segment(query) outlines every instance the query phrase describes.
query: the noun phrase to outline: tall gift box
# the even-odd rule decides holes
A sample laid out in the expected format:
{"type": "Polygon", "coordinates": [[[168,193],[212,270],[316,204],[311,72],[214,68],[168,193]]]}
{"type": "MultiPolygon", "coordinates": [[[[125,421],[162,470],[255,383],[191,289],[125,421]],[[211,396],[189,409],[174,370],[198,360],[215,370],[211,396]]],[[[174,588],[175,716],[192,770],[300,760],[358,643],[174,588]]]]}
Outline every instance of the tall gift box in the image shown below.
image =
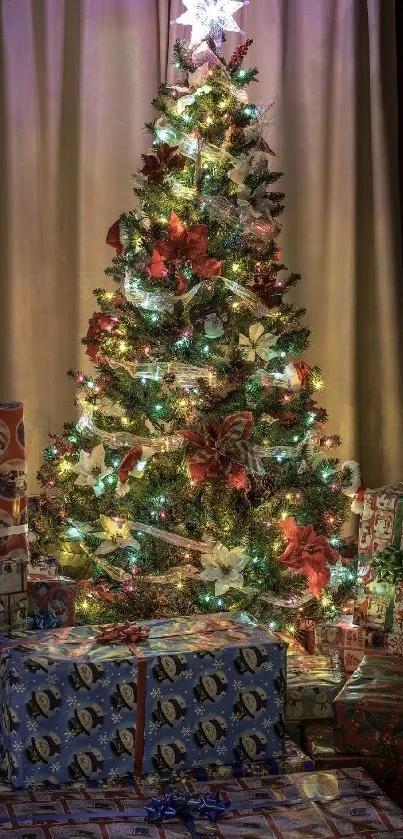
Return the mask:
{"type": "Polygon", "coordinates": [[[366,656],[347,682],[334,701],[334,705],[337,721],[338,742],[342,744],[348,743],[350,753],[371,755],[396,759],[403,759],[403,659],[395,656],[377,655],[379,656],[366,656]]]}
{"type": "Polygon", "coordinates": [[[17,788],[36,781],[62,782],[83,779],[91,780],[185,769],[214,763],[255,762],[284,754],[284,723],[286,648],[275,636],[244,613],[219,614],[150,622],[148,639],[134,640],[136,627],[123,626],[125,644],[116,627],[105,634],[104,628],[80,627],[27,634],[26,640],[3,651],[0,662],[2,676],[3,706],[0,722],[3,738],[3,764],[10,780],[17,788]],[[117,643],[103,643],[116,637],[117,643]]]}
{"type": "Polygon", "coordinates": [[[323,656],[294,654],[287,661],[287,689],[286,718],[287,722],[294,722],[306,719],[319,719],[330,718],[334,716],[333,699],[339,692],[345,680],[342,664],[339,656],[323,656]]]}
{"type": "Polygon", "coordinates": [[[360,521],[358,551],[360,555],[371,556],[391,545],[403,547],[402,531],[403,511],[403,483],[376,489],[369,489],[365,491],[362,514],[360,521]]]}
{"type": "Polygon", "coordinates": [[[354,613],[355,621],[361,625],[377,629],[392,630],[394,586],[377,580],[372,563],[372,556],[390,546],[403,547],[402,525],[403,521],[403,483],[375,489],[369,489],[365,491],[362,515],[360,521],[358,549],[359,553],[358,570],[358,588],[354,613]]]}
{"type": "Polygon", "coordinates": [[[21,403],[0,403],[0,631],[23,628],[26,621],[26,569],[29,556],[27,534],[27,494],[24,425],[23,420],[23,407],[21,403]]]}

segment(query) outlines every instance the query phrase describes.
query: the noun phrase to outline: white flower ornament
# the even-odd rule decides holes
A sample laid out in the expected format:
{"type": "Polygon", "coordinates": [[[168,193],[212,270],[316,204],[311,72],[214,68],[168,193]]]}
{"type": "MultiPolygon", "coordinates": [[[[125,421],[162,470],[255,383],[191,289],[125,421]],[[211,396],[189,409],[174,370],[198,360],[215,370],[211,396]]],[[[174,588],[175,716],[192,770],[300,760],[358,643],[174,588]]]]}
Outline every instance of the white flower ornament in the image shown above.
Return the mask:
{"type": "Polygon", "coordinates": [[[104,531],[93,534],[97,537],[103,540],[94,553],[97,555],[105,555],[113,552],[120,548],[131,548],[135,550],[139,549],[140,545],[133,537],[131,531],[132,527],[132,523],[118,518],[111,518],[101,514],[100,521],[104,531]]]}
{"type": "Polygon", "coordinates": [[[89,452],[81,450],[79,461],[72,467],[72,471],[76,472],[78,476],[74,484],[81,487],[92,487],[96,496],[103,494],[105,488],[103,482],[104,478],[113,472],[113,469],[105,466],[105,450],[102,442],[89,452]]]}
{"type": "Polygon", "coordinates": [[[262,360],[268,361],[276,356],[276,352],[273,348],[277,340],[276,336],[269,333],[265,333],[263,324],[256,323],[251,325],[248,336],[241,333],[239,336],[239,344],[243,358],[247,361],[251,362],[255,361],[257,355],[262,360]]]}
{"type": "Polygon", "coordinates": [[[230,588],[235,588],[242,589],[244,585],[244,580],[242,572],[245,567],[251,558],[245,553],[245,549],[241,546],[229,549],[220,543],[216,543],[211,553],[202,555],[200,560],[205,569],[200,573],[199,578],[207,582],[215,582],[215,595],[218,596],[224,593],[230,588]]]}

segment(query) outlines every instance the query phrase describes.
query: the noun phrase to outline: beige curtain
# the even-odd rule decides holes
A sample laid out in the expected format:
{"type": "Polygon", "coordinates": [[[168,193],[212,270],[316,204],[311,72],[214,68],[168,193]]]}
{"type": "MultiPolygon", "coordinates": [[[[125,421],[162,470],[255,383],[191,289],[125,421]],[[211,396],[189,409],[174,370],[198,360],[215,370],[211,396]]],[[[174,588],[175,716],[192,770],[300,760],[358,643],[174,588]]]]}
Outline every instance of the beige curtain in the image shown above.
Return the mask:
{"type": "MultiPolygon", "coordinates": [[[[65,375],[67,369],[87,366],[79,342],[93,311],[92,288],[105,285],[103,269],[113,255],[104,242],[107,228],[131,202],[131,175],[149,141],[142,124],[152,117],[151,101],[159,80],[172,77],[169,57],[174,39],[189,32],[168,23],[185,8],[176,0],[1,0],[0,75],[0,132],[1,400],[22,400],[25,404],[31,489],[48,431],[60,431],[63,421],[73,418],[74,389],[65,375]]],[[[261,105],[275,99],[270,143],[277,151],[287,202],[282,241],[287,264],[304,277],[293,298],[305,307],[313,335],[308,359],[320,365],[327,383],[322,400],[330,412],[332,432],[343,435],[342,458],[359,458],[368,484],[375,485],[403,477],[402,430],[402,286],[398,216],[394,34],[394,0],[253,0],[237,17],[254,42],[249,59],[260,67],[260,83],[251,87],[255,101],[261,105]]],[[[228,37],[227,53],[237,44],[235,36],[228,37]]]]}

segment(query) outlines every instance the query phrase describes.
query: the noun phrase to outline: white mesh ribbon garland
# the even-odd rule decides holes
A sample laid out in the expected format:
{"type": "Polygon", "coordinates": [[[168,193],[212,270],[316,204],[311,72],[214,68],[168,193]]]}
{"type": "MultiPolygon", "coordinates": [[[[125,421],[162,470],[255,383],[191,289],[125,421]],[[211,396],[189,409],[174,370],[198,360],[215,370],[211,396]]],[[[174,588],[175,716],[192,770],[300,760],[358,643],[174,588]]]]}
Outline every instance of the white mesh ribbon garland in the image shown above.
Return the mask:
{"type": "Polygon", "coordinates": [[[155,380],[160,381],[166,376],[171,375],[175,377],[175,381],[178,386],[187,387],[195,387],[200,379],[205,379],[209,384],[213,384],[215,377],[213,371],[207,367],[199,367],[179,362],[159,362],[143,363],[124,361],[120,361],[109,359],[109,363],[112,368],[120,368],[124,369],[134,378],[155,380]]]}
{"type": "Polygon", "coordinates": [[[234,281],[220,276],[198,283],[183,295],[177,296],[162,292],[148,292],[139,286],[140,281],[133,278],[126,271],[123,287],[123,291],[128,301],[146,310],[153,311],[162,311],[173,312],[175,304],[180,303],[185,307],[189,305],[196,295],[218,280],[222,282],[224,286],[243,302],[253,312],[260,317],[270,316],[270,311],[260,300],[256,294],[234,281]]]}
{"type": "Polygon", "coordinates": [[[202,542],[193,540],[150,525],[139,522],[129,522],[132,529],[139,533],[145,533],[156,538],[162,539],[164,541],[175,546],[202,553],[210,553],[214,546],[214,542],[202,542]]]}
{"type": "Polygon", "coordinates": [[[92,415],[84,412],[81,416],[77,424],[78,430],[91,434],[112,449],[119,449],[125,447],[131,447],[135,446],[152,448],[155,453],[181,448],[185,443],[178,435],[163,435],[155,438],[146,436],[134,435],[129,432],[123,431],[118,431],[108,432],[100,428],[93,422],[92,415]]]}

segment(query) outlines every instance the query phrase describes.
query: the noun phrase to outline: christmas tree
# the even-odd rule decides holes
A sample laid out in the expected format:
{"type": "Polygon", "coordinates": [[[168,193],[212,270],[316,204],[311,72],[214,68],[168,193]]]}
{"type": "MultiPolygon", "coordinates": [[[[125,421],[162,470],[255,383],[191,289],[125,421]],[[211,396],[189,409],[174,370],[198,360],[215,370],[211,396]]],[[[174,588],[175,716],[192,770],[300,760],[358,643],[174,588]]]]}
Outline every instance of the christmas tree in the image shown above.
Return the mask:
{"type": "Polygon", "coordinates": [[[281,176],[267,138],[271,113],[249,102],[247,88],[256,79],[257,69],[243,67],[251,40],[238,47],[228,61],[222,57],[224,30],[240,31],[232,15],[245,3],[232,0],[189,0],[179,22],[192,25],[191,41],[175,43],[175,65],[183,74],[178,85],[161,85],[154,104],[158,116],[148,127],[154,142],[134,180],[134,205],[109,230],[107,241],[117,252],[106,274],[117,283],[116,291],[95,289],[98,306],[83,342],[96,370],[93,376],[70,372],[77,383],[78,423],[66,424],[64,436],[53,438],[39,475],[43,488],[34,520],[36,552],[56,551],[65,573],[84,579],[79,609],[80,620],[91,622],[244,609],[273,626],[289,624],[311,599],[328,614],[335,613],[334,599],[327,589],[331,565],[340,564],[337,549],[348,502],[343,490],[351,476],[332,455],[339,438],[325,434],[326,414],[315,399],[323,384],[319,369],[308,366],[300,357],[308,346],[309,330],[302,323],[304,312],[288,301],[287,294],[300,277],[287,271],[278,242],[284,195],[274,187],[281,176]]]}

